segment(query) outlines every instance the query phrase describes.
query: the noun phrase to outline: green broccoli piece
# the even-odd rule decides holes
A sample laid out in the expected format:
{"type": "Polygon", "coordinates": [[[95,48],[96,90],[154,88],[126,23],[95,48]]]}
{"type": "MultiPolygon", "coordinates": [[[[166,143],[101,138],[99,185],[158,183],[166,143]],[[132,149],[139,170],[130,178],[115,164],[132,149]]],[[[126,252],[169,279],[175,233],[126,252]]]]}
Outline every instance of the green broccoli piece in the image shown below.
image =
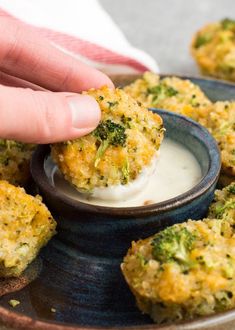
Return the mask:
{"type": "Polygon", "coordinates": [[[191,250],[196,237],[194,233],[192,233],[186,228],[180,228],[177,226],[166,228],[166,229],[155,235],[151,243],[153,247],[152,252],[154,258],[159,261],[163,263],[172,261],[176,261],[185,265],[190,264],[189,257],[189,253],[191,250]]]}
{"type": "Polygon", "coordinates": [[[210,42],[212,38],[211,35],[207,34],[202,34],[204,35],[198,35],[197,39],[196,39],[194,47],[197,49],[206,44],[210,42]]]}
{"type": "Polygon", "coordinates": [[[130,174],[130,165],[127,157],[122,168],[122,172],[123,176],[122,184],[127,184],[129,182],[130,174]]]}
{"type": "Polygon", "coordinates": [[[178,91],[172,87],[170,86],[168,86],[162,83],[160,83],[160,84],[151,88],[148,88],[147,93],[153,95],[153,100],[152,100],[154,104],[156,104],[161,100],[165,99],[165,98],[174,96],[178,94],[178,91]]]}
{"type": "Polygon", "coordinates": [[[119,102],[118,101],[112,102],[108,101],[107,104],[108,102],[109,109],[110,109],[116,106],[116,104],[117,106],[119,102]]]}
{"type": "Polygon", "coordinates": [[[13,140],[8,140],[0,139],[0,149],[5,149],[9,150],[15,148],[20,149],[18,150],[22,150],[24,148],[24,144],[19,142],[17,142],[13,140]]]}
{"type": "Polygon", "coordinates": [[[21,152],[29,150],[31,149],[33,145],[17,142],[13,140],[0,139],[0,164],[6,166],[8,166],[11,159],[13,160],[14,158],[14,156],[12,156],[15,151],[19,151],[21,152]]]}
{"type": "Polygon", "coordinates": [[[221,25],[224,30],[235,30],[235,20],[229,19],[230,18],[226,18],[222,20],[221,21],[221,25]]]}
{"type": "Polygon", "coordinates": [[[99,143],[100,143],[96,154],[95,161],[95,168],[98,165],[107,148],[112,145],[113,146],[120,146],[124,147],[126,143],[126,140],[127,136],[125,132],[125,127],[110,120],[107,120],[100,123],[93,133],[94,136],[98,139],[99,143]]]}
{"type": "Polygon", "coordinates": [[[199,107],[200,105],[200,103],[199,103],[195,94],[193,94],[189,102],[190,102],[190,104],[194,107],[199,107]]]}
{"type": "Polygon", "coordinates": [[[216,205],[215,210],[215,214],[216,218],[221,219],[223,216],[225,211],[229,210],[230,209],[235,209],[235,201],[231,200],[229,200],[224,203],[225,204],[220,204],[216,205]]]}
{"type": "Polygon", "coordinates": [[[227,188],[227,189],[229,193],[235,194],[235,184],[231,185],[227,188]]]}

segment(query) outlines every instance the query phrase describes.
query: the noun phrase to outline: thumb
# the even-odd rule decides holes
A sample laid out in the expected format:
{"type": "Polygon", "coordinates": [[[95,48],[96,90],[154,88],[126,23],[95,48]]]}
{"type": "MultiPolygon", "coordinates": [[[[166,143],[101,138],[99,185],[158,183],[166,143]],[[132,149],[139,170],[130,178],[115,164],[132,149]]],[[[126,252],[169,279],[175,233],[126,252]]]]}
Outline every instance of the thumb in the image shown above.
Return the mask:
{"type": "Polygon", "coordinates": [[[58,93],[39,91],[35,91],[27,89],[8,87],[0,85],[0,138],[8,139],[12,139],[23,142],[32,143],[51,143],[73,139],[87,134],[96,128],[100,119],[100,109],[98,104],[92,96],[69,93],[58,93]]]}

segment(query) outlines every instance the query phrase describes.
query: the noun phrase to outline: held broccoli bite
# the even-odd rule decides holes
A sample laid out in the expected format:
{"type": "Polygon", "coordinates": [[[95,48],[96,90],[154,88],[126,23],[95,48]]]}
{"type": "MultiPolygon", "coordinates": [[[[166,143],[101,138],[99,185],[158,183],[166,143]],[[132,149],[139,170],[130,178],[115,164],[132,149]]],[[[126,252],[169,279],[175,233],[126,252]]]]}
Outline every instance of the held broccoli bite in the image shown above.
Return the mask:
{"type": "Polygon", "coordinates": [[[45,205],[41,201],[40,196],[33,197],[25,193],[24,189],[19,187],[14,186],[5,181],[0,181],[0,266],[0,277],[16,277],[20,275],[31,261],[35,258],[39,251],[49,240],[55,233],[56,224],[49,211],[45,205]]]}
{"type": "Polygon", "coordinates": [[[75,186],[80,192],[89,193],[101,199],[118,199],[127,196],[128,191],[133,193],[142,188],[148,176],[153,169],[156,156],[162,140],[164,131],[162,120],[159,116],[141,106],[133,99],[120,89],[112,90],[106,87],[104,87],[99,90],[90,89],[87,93],[95,98],[99,104],[101,109],[101,121],[97,128],[90,134],[75,140],[62,143],[58,143],[51,146],[52,156],[65,178],[75,186]]]}
{"type": "Polygon", "coordinates": [[[6,180],[15,185],[22,185],[26,184],[30,176],[29,164],[33,152],[36,146],[32,144],[26,144],[18,142],[11,140],[6,140],[0,139],[0,180],[6,180]]]}
{"type": "Polygon", "coordinates": [[[224,19],[219,22],[209,24],[204,27],[198,31],[194,37],[192,42],[191,49],[192,54],[198,65],[202,73],[211,76],[219,78],[228,80],[235,81],[235,20],[229,19],[224,19]]]}

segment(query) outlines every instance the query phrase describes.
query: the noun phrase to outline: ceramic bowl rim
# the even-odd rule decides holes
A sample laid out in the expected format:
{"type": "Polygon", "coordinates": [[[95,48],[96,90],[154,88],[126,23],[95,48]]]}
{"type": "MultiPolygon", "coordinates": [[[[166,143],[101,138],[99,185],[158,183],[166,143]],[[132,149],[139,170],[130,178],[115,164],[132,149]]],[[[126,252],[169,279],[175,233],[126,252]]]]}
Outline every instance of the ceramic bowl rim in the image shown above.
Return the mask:
{"type": "MultiPolygon", "coordinates": [[[[186,80],[193,80],[204,81],[221,85],[231,88],[235,89],[235,82],[228,81],[216,78],[211,78],[207,76],[197,75],[188,75],[173,73],[160,73],[158,74],[161,80],[162,79],[169,77],[174,77],[186,80]]],[[[133,81],[137,79],[142,77],[144,73],[138,73],[122,74],[116,73],[118,74],[113,74],[109,76],[114,81],[123,77],[129,77],[127,78],[133,81]]]]}
{"type": "Polygon", "coordinates": [[[59,192],[49,181],[44,169],[44,161],[48,154],[50,149],[50,145],[39,145],[33,155],[31,162],[31,173],[34,180],[41,191],[45,190],[50,195],[72,208],[81,212],[88,212],[93,214],[106,215],[110,214],[114,217],[133,217],[150,216],[153,214],[158,215],[156,214],[167,212],[183,206],[202,196],[218,179],[221,165],[219,149],[216,142],[207,129],[196,122],[184,116],[178,114],[163,110],[152,108],[151,109],[161,115],[162,114],[171,117],[177,117],[183,122],[187,122],[197,130],[201,132],[204,136],[203,142],[209,153],[209,168],[207,172],[195,186],[186,192],[175,197],[159,203],[154,203],[146,206],[126,207],[118,207],[100,206],[89,204],[74,200],[59,192]],[[216,153],[212,154],[211,150],[216,150],[216,153]]]}

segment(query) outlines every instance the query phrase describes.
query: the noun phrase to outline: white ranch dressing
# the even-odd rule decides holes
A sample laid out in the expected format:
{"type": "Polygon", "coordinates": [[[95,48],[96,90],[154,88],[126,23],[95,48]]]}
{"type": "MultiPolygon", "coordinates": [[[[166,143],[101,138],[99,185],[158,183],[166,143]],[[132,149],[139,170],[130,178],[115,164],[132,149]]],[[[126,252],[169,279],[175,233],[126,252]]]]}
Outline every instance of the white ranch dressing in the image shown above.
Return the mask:
{"type": "MultiPolygon", "coordinates": [[[[199,182],[202,176],[200,166],[193,154],[182,145],[170,139],[165,138],[160,148],[160,154],[157,161],[155,170],[153,171],[145,171],[146,175],[149,177],[142,189],[137,189],[138,193],[132,195],[126,198],[126,194],[122,200],[104,200],[93,197],[88,197],[80,193],[65,180],[60,173],[56,166],[50,174],[52,184],[62,193],[73,199],[86,203],[95,205],[115,207],[126,207],[141,206],[164,201],[177,196],[189,190],[199,182]]],[[[120,187],[120,196],[122,196],[122,187],[120,187]]],[[[138,186],[137,181],[134,185],[138,186]]]]}

